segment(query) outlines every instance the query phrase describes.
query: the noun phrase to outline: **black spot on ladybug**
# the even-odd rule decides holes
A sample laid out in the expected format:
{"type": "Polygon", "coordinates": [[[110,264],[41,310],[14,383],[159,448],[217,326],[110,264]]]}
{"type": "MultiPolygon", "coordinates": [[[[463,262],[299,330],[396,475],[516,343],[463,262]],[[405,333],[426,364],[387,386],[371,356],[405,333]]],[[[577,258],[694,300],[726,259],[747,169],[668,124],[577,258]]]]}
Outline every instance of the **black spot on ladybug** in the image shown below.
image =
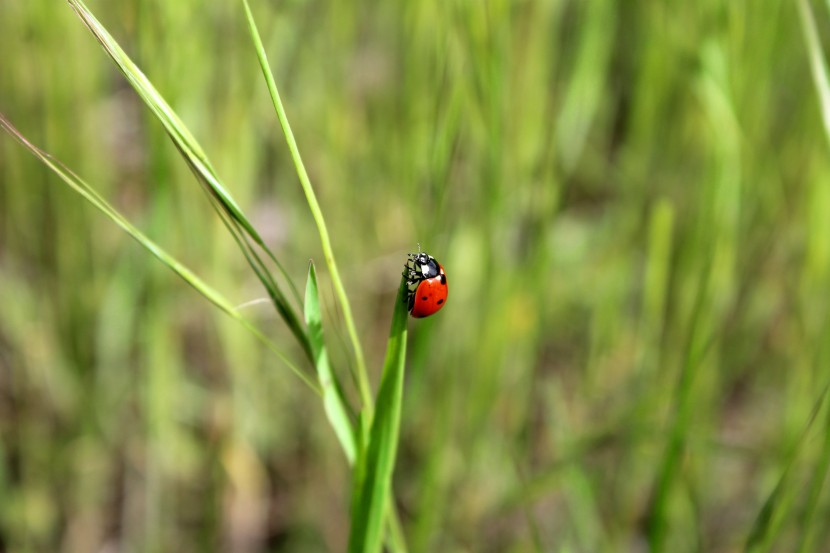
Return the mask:
{"type": "Polygon", "coordinates": [[[422,296],[422,301],[425,301],[429,298],[426,296],[422,296]]]}
{"type": "Polygon", "coordinates": [[[440,282],[442,285],[446,285],[446,276],[443,274],[441,274],[440,277],[440,282]]]}
{"type": "Polygon", "coordinates": [[[439,299],[436,303],[439,305],[441,305],[444,301],[443,299],[439,299]]]}

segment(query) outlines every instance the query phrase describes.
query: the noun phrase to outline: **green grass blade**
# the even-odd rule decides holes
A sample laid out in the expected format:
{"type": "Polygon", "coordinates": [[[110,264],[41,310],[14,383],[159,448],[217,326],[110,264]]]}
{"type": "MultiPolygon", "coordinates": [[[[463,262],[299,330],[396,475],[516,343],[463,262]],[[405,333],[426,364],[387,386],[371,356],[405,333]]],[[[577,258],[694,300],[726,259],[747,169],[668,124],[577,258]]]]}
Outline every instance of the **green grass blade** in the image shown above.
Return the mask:
{"type": "Polygon", "coordinates": [[[298,315],[287,299],[249,240],[261,248],[282,273],[299,302],[299,294],[283,267],[268,248],[256,230],[233,199],[197,141],[184,123],[144,74],[123,50],[117,42],[87,8],[82,0],[68,0],[69,4],[112,59],[140,97],[161,123],[188,165],[211,199],[211,203],[222,219],[265,288],[282,318],[302,347],[309,360],[313,360],[307,334],[298,315]]]}
{"type": "Polygon", "coordinates": [[[203,150],[187,127],[139,68],[129,57],[101,23],[93,15],[82,0],[68,0],[69,4],[107,52],[136,91],[157,117],[192,167],[210,185],[210,190],[254,239],[261,243],[261,238],[221,183],[203,150]]]}
{"type": "Polygon", "coordinates": [[[358,378],[358,388],[365,408],[372,412],[372,397],[364,357],[346,292],[338,271],[325,221],[300,154],[298,147],[289,123],[267,60],[266,54],[249,6],[247,0],[242,0],[252,40],[278,117],[280,122],[305,195],[320,236],[323,252],[337,296],[343,310],[343,314],[354,352],[358,378]]]}
{"type": "Polygon", "coordinates": [[[322,390],[325,412],[339,440],[350,465],[354,464],[356,453],[356,438],[342,393],[342,389],[331,367],[324,340],[316,271],[312,261],[309,266],[305,297],[304,312],[319,382],[322,390]]]}
{"type": "MultiPolygon", "coordinates": [[[[814,15],[807,0],[799,0],[798,4],[802,25],[802,29],[809,57],[812,76],[818,96],[826,139],[830,140],[830,83],[825,56],[819,36],[814,15]]],[[[820,498],[830,462],[830,409],[825,420],[825,437],[819,461],[814,468],[805,509],[802,517],[798,553],[813,550],[813,544],[815,539],[817,514],[820,498]]]]}
{"type": "Polygon", "coordinates": [[[798,6],[802,24],[803,33],[809,57],[811,71],[818,94],[825,134],[830,140],[830,79],[827,68],[813,13],[807,0],[798,0],[798,6]]]}
{"type": "Polygon", "coordinates": [[[758,514],[748,537],[744,550],[749,553],[759,553],[769,550],[781,527],[782,520],[791,501],[791,493],[792,470],[807,440],[811,428],[826,400],[830,386],[826,386],[817,399],[811,414],[797,442],[789,453],[785,468],[780,477],[775,487],[767,498],[758,514]]]}
{"type": "Polygon", "coordinates": [[[295,374],[313,390],[320,393],[317,385],[249,321],[242,316],[239,312],[224,296],[204,282],[185,266],[179,262],[133,225],[90,186],[62,163],[30,142],[18,131],[4,115],[0,113],[0,126],[65,182],[70,188],[107,216],[154,256],[217,307],[240,323],[251,332],[285,363],[295,374]]]}
{"type": "Polygon", "coordinates": [[[352,553],[377,552],[381,549],[383,524],[388,505],[392,499],[390,493],[398,441],[404,378],[408,314],[403,300],[406,288],[402,281],[396,300],[381,381],[365,454],[361,458],[357,472],[358,480],[356,485],[348,552],[352,553]]]}
{"type": "Polygon", "coordinates": [[[801,528],[799,532],[799,545],[796,551],[802,553],[817,550],[814,546],[818,529],[822,527],[821,523],[815,524],[818,518],[820,500],[830,464],[830,410],[826,411],[824,419],[825,426],[824,431],[824,441],[818,462],[814,466],[809,486],[805,508],[800,522],[801,528]]]}

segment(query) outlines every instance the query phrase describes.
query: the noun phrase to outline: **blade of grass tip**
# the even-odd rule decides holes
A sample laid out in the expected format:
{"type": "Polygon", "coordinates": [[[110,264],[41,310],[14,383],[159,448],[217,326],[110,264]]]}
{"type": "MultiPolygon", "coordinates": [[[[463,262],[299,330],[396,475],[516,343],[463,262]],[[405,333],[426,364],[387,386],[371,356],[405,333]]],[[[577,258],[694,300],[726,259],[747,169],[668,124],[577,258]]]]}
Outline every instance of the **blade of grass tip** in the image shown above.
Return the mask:
{"type": "Polygon", "coordinates": [[[703,315],[707,299],[710,294],[709,287],[711,280],[708,276],[711,270],[711,259],[709,259],[701,271],[691,319],[691,327],[686,338],[685,353],[674,394],[672,419],[666,438],[665,449],[657,470],[651,503],[647,516],[648,538],[651,551],[665,551],[665,541],[669,534],[668,505],[681,470],[683,454],[686,446],[691,415],[694,409],[693,383],[698,374],[698,369],[702,364],[719,333],[707,326],[703,315]]]}
{"type": "MultiPolygon", "coordinates": [[[[199,144],[186,126],[143,73],[127,55],[120,46],[89,10],[81,0],[68,0],[71,7],[103,47],[145,103],[159,120],[186,162],[213,201],[212,205],[220,214],[224,212],[228,218],[241,228],[240,236],[245,235],[258,245],[275,264],[284,277],[298,303],[301,303],[299,292],[285,269],[266,245],[258,233],[228,192],[199,144]]],[[[303,345],[310,360],[310,349],[305,342],[304,331],[298,322],[299,318],[280,292],[274,296],[277,308],[293,332],[303,345]]],[[[256,261],[264,269],[264,265],[254,252],[253,256],[246,254],[247,261],[253,266],[256,261]]],[[[261,271],[256,271],[266,287],[270,285],[262,277],[261,271]]],[[[246,249],[253,253],[253,248],[244,240],[246,249]]],[[[271,284],[277,286],[271,278],[271,284]]]]}
{"type": "Polygon", "coordinates": [[[90,186],[61,162],[29,141],[4,115],[0,112],[0,126],[51,170],[72,189],[109,218],[143,247],[179,276],[188,284],[221,310],[239,322],[275,354],[305,383],[314,391],[321,395],[320,390],[315,382],[301,370],[249,321],[222,295],[204,282],[185,266],[179,262],[133,225],[90,186]]]}
{"type": "Polygon", "coordinates": [[[299,179],[320,235],[323,252],[338,299],[342,307],[345,321],[354,352],[358,376],[358,387],[365,409],[372,413],[372,397],[364,357],[346,292],[338,271],[325,221],[300,155],[298,147],[289,123],[267,60],[263,45],[247,0],[242,0],[251,37],[279,120],[298,174],[299,179]]]}
{"type": "Polygon", "coordinates": [[[403,280],[396,300],[381,380],[365,453],[359,460],[360,465],[355,472],[357,476],[348,551],[352,553],[371,553],[380,551],[384,518],[390,507],[392,499],[390,492],[398,442],[404,378],[408,314],[403,300],[406,288],[403,280]]]}
{"type": "Polygon", "coordinates": [[[810,416],[798,440],[788,455],[785,467],[775,487],[764,503],[755,520],[746,542],[745,549],[746,553],[757,553],[769,550],[780,528],[780,520],[784,516],[782,505],[787,504],[786,497],[791,478],[792,469],[807,439],[811,428],[827,398],[830,388],[828,384],[817,399],[810,416]]]}
{"type": "Polygon", "coordinates": [[[314,263],[310,261],[306,288],[304,312],[319,382],[322,389],[325,412],[346,455],[349,465],[353,465],[356,454],[356,438],[344,401],[340,384],[331,368],[324,340],[316,273],[314,263]]]}

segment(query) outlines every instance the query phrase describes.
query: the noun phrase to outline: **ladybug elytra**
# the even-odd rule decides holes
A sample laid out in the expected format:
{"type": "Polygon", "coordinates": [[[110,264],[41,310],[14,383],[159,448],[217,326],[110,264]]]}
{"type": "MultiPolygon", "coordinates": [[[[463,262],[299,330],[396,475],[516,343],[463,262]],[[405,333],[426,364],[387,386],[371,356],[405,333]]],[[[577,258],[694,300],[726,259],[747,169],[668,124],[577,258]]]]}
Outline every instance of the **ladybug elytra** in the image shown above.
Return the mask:
{"type": "Polygon", "coordinates": [[[442,308],[446,303],[448,292],[446,274],[441,264],[437,262],[433,256],[420,251],[419,244],[419,253],[408,253],[408,258],[403,275],[406,279],[408,290],[407,296],[408,308],[410,315],[415,318],[422,318],[433,314],[442,308]]]}

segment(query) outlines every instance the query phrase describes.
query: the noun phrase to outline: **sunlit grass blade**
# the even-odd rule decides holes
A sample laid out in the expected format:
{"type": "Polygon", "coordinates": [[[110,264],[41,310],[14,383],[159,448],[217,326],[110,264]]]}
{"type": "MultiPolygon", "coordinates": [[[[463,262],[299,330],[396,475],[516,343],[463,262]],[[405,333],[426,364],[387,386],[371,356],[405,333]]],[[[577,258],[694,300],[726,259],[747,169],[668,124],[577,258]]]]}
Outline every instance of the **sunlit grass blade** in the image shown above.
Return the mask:
{"type": "MultiPolygon", "coordinates": [[[[802,31],[810,61],[811,72],[816,90],[822,115],[823,127],[826,138],[830,141],[830,82],[824,50],[821,43],[814,15],[808,0],[799,0],[798,5],[802,26],[802,31]]],[[[820,498],[830,462],[830,409],[825,418],[825,436],[820,459],[814,468],[807,500],[801,523],[798,552],[811,550],[817,533],[816,522],[820,498]]],[[[818,186],[824,189],[824,183],[818,182],[818,186]]],[[[817,233],[819,237],[823,234],[819,228],[817,233]]]]}
{"type": "Polygon", "coordinates": [[[773,490],[767,498],[758,514],[748,537],[745,549],[748,553],[760,553],[770,549],[782,525],[782,520],[791,503],[793,473],[793,469],[805,444],[813,424],[825,403],[830,386],[826,386],[818,398],[810,416],[798,440],[789,454],[785,468],[773,490]]]}
{"type": "Polygon", "coordinates": [[[142,99],[157,117],[171,137],[200,176],[207,181],[212,192],[253,238],[261,243],[261,238],[221,183],[201,147],[185,125],[144,74],[127,55],[116,41],[88,9],[82,0],[68,0],[69,3],[91,32],[104,48],[142,99]]]}
{"type": "Polygon", "coordinates": [[[187,283],[217,307],[240,323],[251,332],[285,363],[305,383],[313,390],[320,393],[320,389],[312,379],[295,365],[273,342],[266,337],[231,304],[224,296],[204,282],[185,266],[179,262],[133,225],[89,185],[63,164],[33,144],[20,133],[3,114],[0,114],[0,126],[41,161],[72,189],[124,230],[143,247],[179,276],[187,283]]]}
{"type": "Polygon", "coordinates": [[[336,375],[332,370],[324,340],[316,271],[312,261],[309,265],[305,296],[304,312],[319,382],[322,389],[325,412],[339,440],[350,465],[354,464],[356,453],[356,437],[342,393],[342,389],[336,375]]]}
{"type": "Polygon", "coordinates": [[[381,549],[383,525],[388,506],[392,499],[390,492],[399,434],[404,377],[408,313],[403,300],[406,288],[402,281],[395,304],[381,382],[378,392],[368,443],[357,468],[349,546],[349,553],[376,552],[381,549]]]}
{"type": "MultiPolygon", "coordinates": [[[[681,472],[683,453],[686,447],[688,431],[694,407],[693,394],[693,383],[706,356],[713,344],[713,336],[700,337],[704,332],[703,316],[705,301],[708,295],[708,281],[704,277],[699,285],[694,303],[691,328],[688,335],[687,349],[675,391],[673,419],[666,437],[666,446],[656,474],[654,493],[648,515],[648,539],[652,551],[662,551],[666,549],[665,542],[669,535],[668,507],[671,495],[681,472]]],[[[702,272],[704,276],[709,273],[708,265],[702,272]]]]}
{"type": "Polygon", "coordinates": [[[807,0],[798,0],[798,6],[802,24],[802,29],[808,52],[813,80],[817,90],[824,128],[826,137],[830,140],[830,77],[828,77],[828,71],[813,13],[807,0]]]}
{"type": "Polygon", "coordinates": [[[93,15],[81,0],[68,0],[70,5],[116,64],[141,98],[162,124],[184,159],[207,193],[213,206],[217,211],[265,288],[284,321],[300,344],[309,360],[313,360],[308,336],[296,312],[261,258],[254,244],[260,248],[275,263],[299,302],[299,294],[284,269],[253,226],[233,199],[197,141],[187,127],[139,68],[129,57],[101,23],[93,15]]]}
{"type": "Polygon", "coordinates": [[[249,6],[247,0],[243,0],[248,25],[262,71],[293,160],[308,204],[318,228],[325,260],[340,304],[354,353],[357,370],[357,386],[365,408],[370,414],[372,410],[371,391],[364,358],[349,302],[335,261],[330,239],[325,221],[305,167],[279,95],[277,87],[268,63],[266,54],[249,6]]]}

